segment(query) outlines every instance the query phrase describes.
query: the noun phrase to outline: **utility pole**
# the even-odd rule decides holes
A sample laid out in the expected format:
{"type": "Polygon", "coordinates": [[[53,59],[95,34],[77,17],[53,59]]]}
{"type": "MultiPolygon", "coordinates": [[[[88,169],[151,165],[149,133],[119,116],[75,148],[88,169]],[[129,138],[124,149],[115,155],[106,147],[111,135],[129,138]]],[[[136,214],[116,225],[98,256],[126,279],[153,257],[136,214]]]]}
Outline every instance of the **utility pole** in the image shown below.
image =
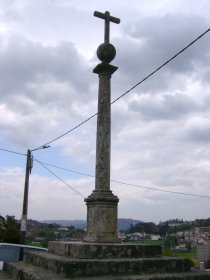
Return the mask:
{"type": "Polygon", "coordinates": [[[32,152],[42,149],[45,149],[51,147],[47,144],[32,150],[28,149],[27,152],[26,166],[25,179],[24,191],[23,204],[22,212],[21,225],[21,244],[25,244],[26,242],[27,221],[28,203],[28,198],[29,182],[29,178],[31,171],[33,167],[33,161],[32,152]]]}
{"type": "Polygon", "coordinates": [[[31,156],[31,151],[32,150],[28,149],[27,154],[26,166],[25,179],[24,191],[23,204],[22,214],[21,225],[21,244],[25,244],[26,240],[27,220],[28,202],[28,198],[29,182],[29,176],[31,172],[33,163],[32,154],[31,156]]]}

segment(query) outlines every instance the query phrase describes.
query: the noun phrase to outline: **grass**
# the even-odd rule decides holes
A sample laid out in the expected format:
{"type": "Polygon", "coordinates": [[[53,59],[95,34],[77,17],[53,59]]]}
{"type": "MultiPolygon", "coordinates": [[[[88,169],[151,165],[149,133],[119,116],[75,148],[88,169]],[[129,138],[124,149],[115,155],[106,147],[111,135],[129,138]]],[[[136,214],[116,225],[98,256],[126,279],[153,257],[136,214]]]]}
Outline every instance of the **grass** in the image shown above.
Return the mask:
{"type": "Polygon", "coordinates": [[[196,257],[196,253],[194,251],[190,252],[176,252],[175,250],[175,256],[181,258],[188,258],[192,259],[196,257]]]}

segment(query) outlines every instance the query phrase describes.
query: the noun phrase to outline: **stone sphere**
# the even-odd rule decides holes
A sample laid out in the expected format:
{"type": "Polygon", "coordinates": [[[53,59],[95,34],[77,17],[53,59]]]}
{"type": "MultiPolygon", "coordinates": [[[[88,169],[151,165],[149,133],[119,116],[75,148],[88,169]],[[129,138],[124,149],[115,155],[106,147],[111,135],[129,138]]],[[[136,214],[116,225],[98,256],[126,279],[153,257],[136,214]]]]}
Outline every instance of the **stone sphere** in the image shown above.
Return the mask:
{"type": "Polygon", "coordinates": [[[116,52],[115,48],[112,44],[108,43],[104,43],[100,45],[99,46],[97,50],[97,55],[99,59],[103,62],[107,62],[108,63],[112,61],[115,57],[116,56],[116,52]]]}

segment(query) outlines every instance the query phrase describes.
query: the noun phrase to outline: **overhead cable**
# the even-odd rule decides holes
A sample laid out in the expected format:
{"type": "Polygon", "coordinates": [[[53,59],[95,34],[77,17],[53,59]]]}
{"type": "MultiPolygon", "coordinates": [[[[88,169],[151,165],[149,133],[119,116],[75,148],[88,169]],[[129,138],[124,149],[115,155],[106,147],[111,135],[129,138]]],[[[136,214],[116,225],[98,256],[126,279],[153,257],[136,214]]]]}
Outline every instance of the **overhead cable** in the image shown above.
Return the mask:
{"type": "Polygon", "coordinates": [[[49,172],[64,184],[76,193],[82,197],[85,198],[85,196],[84,196],[78,191],[73,187],[67,183],[67,182],[62,179],[57,175],[53,172],[41,162],[38,160],[33,156],[34,160],[36,160],[36,162],[37,162],[49,172]]]}
{"type": "MultiPolygon", "coordinates": [[[[163,192],[176,194],[181,195],[191,196],[205,198],[210,198],[210,196],[206,195],[195,194],[183,192],[173,191],[165,190],[157,188],[151,187],[147,187],[135,184],[127,183],[120,181],[111,179],[110,182],[112,182],[124,185],[141,188],[157,191],[163,192]]],[[[39,162],[45,165],[48,165],[58,169],[64,170],[69,172],[78,174],[83,175],[89,177],[96,178],[94,177],[96,176],[85,173],[73,170],[58,166],[43,162],[39,162]]]]}
{"type": "MultiPolygon", "coordinates": [[[[59,169],[67,171],[73,173],[78,174],[89,177],[96,178],[94,177],[96,176],[85,173],[69,169],[51,164],[44,162],[42,162],[37,159],[33,156],[34,161],[38,162],[38,163],[46,169],[57,178],[75,192],[84,198],[85,198],[83,195],[74,188],[67,183],[53,172],[48,168],[47,169],[46,165],[59,169]]],[[[182,195],[197,197],[206,198],[210,198],[210,196],[206,195],[194,194],[190,193],[173,191],[165,190],[157,188],[152,187],[148,187],[135,184],[127,183],[120,181],[111,179],[110,182],[112,182],[124,185],[130,186],[147,189],[157,191],[175,194],[182,195]]],[[[11,153],[27,156],[24,154],[0,148],[0,150],[8,152],[13,152],[11,153]]]]}
{"type": "MultiPolygon", "coordinates": [[[[140,81],[133,86],[132,87],[117,98],[110,103],[113,104],[123,97],[129,93],[138,86],[152,76],[162,68],[177,57],[179,55],[186,50],[191,46],[197,41],[210,31],[210,28],[209,28],[190,43],[165,62],[140,81]]],[[[34,150],[39,149],[52,143],[63,137],[68,134],[75,130],[81,126],[86,123],[98,114],[99,113],[95,113],[88,118],[83,121],[69,130],[59,136],[44,144],[32,150],[34,150]]]]}
{"type": "Polygon", "coordinates": [[[125,185],[130,186],[141,188],[157,191],[163,192],[176,194],[181,195],[191,196],[205,198],[210,198],[210,196],[204,195],[195,194],[183,192],[173,191],[165,190],[157,188],[151,187],[147,187],[134,184],[122,182],[123,181],[112,180],[111,181],[116,183],[125,185]]]}
{"type": "Polygon", "coordinates": [[[17,152],[14,151],[1,148],[0,149],[2,151],[3,151],[11,153],[20,155],[27,156],[27,155],[23,153],[17,152]]]}

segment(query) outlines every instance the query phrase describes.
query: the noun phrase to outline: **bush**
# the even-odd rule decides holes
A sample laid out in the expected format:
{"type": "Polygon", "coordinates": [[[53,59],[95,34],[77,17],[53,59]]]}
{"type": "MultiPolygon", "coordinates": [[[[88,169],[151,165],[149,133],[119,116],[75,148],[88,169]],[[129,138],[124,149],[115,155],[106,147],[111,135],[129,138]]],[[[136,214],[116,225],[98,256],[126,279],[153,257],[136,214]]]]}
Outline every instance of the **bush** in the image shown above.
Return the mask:
{"type": "Polygon", "coordinates": [[[12,228],[8,228],[4,230],[2,238],[3,242],[9,243],[20,244],[20,231],[18,229],[12,228]]]}
{"type": "Polygon", "coordinates": [[[0,238],[1,242],[12,243],[14,243],[19,244],[21,239],[20,230],[20,224],[16,221],[14,216],[6,216],[6,218],[3,224],[1,225],[0,230],[0,238]]]}

